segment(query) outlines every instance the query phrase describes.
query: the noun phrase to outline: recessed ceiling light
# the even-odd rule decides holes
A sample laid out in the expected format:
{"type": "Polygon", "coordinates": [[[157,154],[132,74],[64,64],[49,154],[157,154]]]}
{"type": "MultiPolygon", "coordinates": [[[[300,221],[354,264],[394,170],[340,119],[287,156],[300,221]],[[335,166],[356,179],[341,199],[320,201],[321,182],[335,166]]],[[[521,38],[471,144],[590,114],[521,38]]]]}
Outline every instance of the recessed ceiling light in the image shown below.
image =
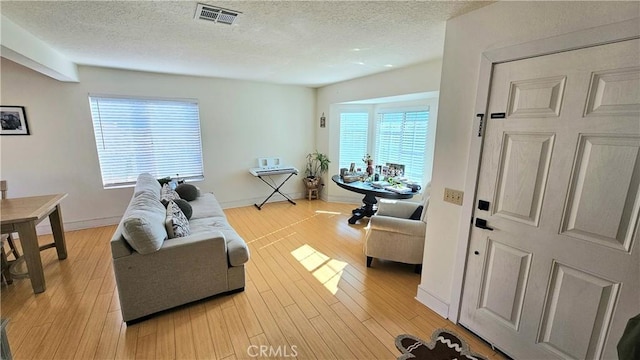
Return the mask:
{"type": "Polygon", "coordinates": [[[359,48],[353,48],[352,51],[357,51],[355,52],[362,50],[359,48]]]}
{"type": "Polygon", "coordinates": [[[386,64],[386,65],[383,66],[389,68],[390,68],[394,66],[395,65],[390,64],[386,64]]]}

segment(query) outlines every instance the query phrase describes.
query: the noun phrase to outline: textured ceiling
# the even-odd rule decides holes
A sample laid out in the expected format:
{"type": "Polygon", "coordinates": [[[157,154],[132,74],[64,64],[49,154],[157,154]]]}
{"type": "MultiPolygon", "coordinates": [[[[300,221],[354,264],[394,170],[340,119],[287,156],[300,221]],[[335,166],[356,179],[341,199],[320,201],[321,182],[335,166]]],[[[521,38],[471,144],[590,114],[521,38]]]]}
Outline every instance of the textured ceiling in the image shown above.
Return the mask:
{"type": "Polygon", "coordinates": [[[232,26],[193,19],[197,1],[1,1],[0,12],[15,23],[50,45],[76,64],[168,73],[241,79],[315,87],[441,58],[446,20],[486,5],[491,2],[434,1],[200,1],[207,4],[242,12],[232,26]]]}

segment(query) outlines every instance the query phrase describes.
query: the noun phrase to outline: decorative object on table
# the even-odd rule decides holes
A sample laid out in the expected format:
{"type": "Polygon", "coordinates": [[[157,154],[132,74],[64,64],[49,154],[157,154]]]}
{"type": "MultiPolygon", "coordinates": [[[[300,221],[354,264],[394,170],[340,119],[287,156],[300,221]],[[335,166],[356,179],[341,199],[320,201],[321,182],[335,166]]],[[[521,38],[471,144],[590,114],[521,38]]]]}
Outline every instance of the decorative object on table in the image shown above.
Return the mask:
{"type": "Polygon", "coordinates": [[[29,135],[27,120],[24,106],[0,106],[0,135],[29,135]]]}
{"type": "Polygon", "coordinates": [[[486,357],[477,354],[470,351],[468,344],[452,331],[445,329],[437,329],[432,334],[431,339],[428,343],[421,339],[411,335],[405,334],[397,336],[395,342],[396,347],[403,353],[397,360],[406,360],[410,359],[421,360],[451,360],[455,359],[464,360],[486,360],[486,357]]]}
{"type": "Polygon", "coordinates": [[[381,175],[383,179],[387,179],[389,176],[389,169],[387,165],[381,167],[381,175]]]}
{"type": "Polygon", "coordinates": [[[367,154],[362,158],[363,162],[367,165],[366,172],[369,176],[372,176],[374,172],[373,161],[372,157],[368,154],[367,154]]]}
{"type": "Polygon", "coordinates": [[[348,173],[348,169],[346,168],[341,168],[340,171],[340,176],[341,178],[348,173]]]}
{"type": "Polygon", "coordinates": [[[375,188],[382,189],[383,189],[386,187],[391,185],[392,184],[386,181],[373,181],[372,183],[371,181],[371,186],[375,188]]]}
{"type": "Polygon", "coordinates": [[[356,171],[355,164],[353,161],[350,165],[349,171],[350,173],[354,173],[356,171]]]}
{"type": "Polygon", "coordinates": [[[352,173],[346,173],[342,178],[344,183],[350,183],[362,180],[362,174],[355,173],[351,174],[352,173]]]}
{"type": "Polygon", "coordinates": [[[387,163],[388,170],[387,172],[387,176],[392,177],[400,177],[404,176],[405,170],[405,165],[401,164],[387,163]]]}
{"type": "Polygon", "coordinates": [[[306,177],[302,179],[304,183],[307,190],[314,189],[318,189],[321,185],[321,176],[328,171],[330,161],[327,155],[321,153],[316,150],[316,151],[307,155],[307,162],[305,172],[306,177]]]}

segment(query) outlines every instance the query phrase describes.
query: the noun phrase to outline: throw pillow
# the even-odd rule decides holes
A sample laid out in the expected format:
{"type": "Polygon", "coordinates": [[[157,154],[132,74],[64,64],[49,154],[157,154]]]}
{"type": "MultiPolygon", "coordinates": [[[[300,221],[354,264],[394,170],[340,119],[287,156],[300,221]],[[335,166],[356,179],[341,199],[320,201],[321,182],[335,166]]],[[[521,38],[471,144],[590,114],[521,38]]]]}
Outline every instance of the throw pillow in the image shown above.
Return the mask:
{"type": "Polygon", "coordinates": [[[170,200],[167,206],[165,224],[168,236],[170,238],[184,237],[190,235],[190,229],[188,220],[178,205],[172,200],[170,200]]]}
{"type": "Polygon", "coordinates": [[[157,179],[161,186],[162,185],[167,184],[171,182],[171,177],[167,176],[167,177],[157,179]]]}
{"type": "Polygon", "coordinates": [[[162,187],[160,197],[161,199],[170,200],[180,199],[181,197],[180,196],[175,190],[171,189],[171,188],[170,184],[164,184],[162,187]]]}
{"type": "MultiPolygon", "coordinates": [[[[183,199],[176,199],[174,200],[173,200],[180,208],[185,216],[186,216],[188,220],[191,219],[193,212],[192,206],[185,200],[183,199]]],[[[162,199],[164,200],[161,200],[162,204],[167,208],[170,200],[162,199]]]]}
{"type": "Polygon", "coordinates": [[[423,207],[422,205],[421,205],[416,208],[416,209],[412,214],[410,217],[411,220],[420,220],[422,215],[423,207]]]}
{"type": "Polygon", "coordinates": [[[185,183],[178,185],[175,190],[181,198],[187,200],[187,201],[191,201],[195,200],[198,196],[198,189],[193,185],[185,183]]]}

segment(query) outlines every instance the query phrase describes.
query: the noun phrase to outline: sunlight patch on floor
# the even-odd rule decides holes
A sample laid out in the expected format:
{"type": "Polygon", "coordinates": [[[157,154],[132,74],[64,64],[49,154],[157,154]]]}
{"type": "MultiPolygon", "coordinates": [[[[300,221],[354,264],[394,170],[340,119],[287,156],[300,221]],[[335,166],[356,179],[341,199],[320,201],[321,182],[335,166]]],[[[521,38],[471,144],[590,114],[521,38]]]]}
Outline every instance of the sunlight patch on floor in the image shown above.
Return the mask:
{"type": "Polygon", "coordinates": [[[333,294],[335,295],[338,289],[338,285],[344,270],[348,263],[334,259],[333,259],[315,249],[307,244],[305,244],[291,252],[294,258],[299,262],[322,284],[333,294]]]}
{"type": "Polygon", "coordinates": [[[319,214],[337,215],[341,215],[343,213],[334,211],[320,210],[316,210],[315,212],[319,214]]]}

